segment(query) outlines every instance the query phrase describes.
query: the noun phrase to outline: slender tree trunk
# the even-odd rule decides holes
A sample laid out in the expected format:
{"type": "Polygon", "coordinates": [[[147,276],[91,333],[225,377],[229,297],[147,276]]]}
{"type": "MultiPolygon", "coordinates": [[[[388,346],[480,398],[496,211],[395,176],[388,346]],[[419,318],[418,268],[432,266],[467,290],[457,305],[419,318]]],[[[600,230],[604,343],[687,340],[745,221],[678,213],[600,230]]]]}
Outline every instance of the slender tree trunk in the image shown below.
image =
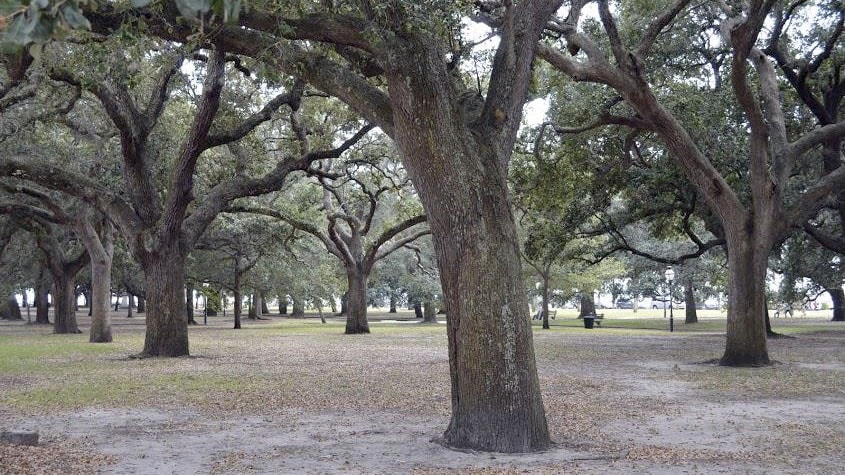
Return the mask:
{"type": "Polygon", "coordinates": [[[142,314],[146,312],[145,298],[138,295],[137,300],[137,309],[136,313],[138,314],[142,314]]]}
{"type": "Polygon", "coordinates": [[[434,302],[430,300],[426,300],[423,305],[423,318],[422,323],[428,323],[435,324],[437,323],[436,312],[434,302]]]}
{"type": "Polygon", "coordinates": [[[130,293],[127,293],[127,299],[128,303],[127,308],[127,318],[134,318],[133,313],[134,296],[130,293]]]}
{"type": "Polygon", "coordinates": [[[582,318],[586,315],[596,315],[596,310],[592,292],[582,291],[580,294],[580,309],[578,318],[582,318]]]}
{"type": "Polygon", "coordinates": [[[145,274],[145,292],[148,303],[146,318],[146,333],[144,349],[139,357],[151,357],[158,356],[175,357],[189,355],[188,333],[185,303],[185,257],[177,250],[173,249],[168,252],[163,251],[145,256],[141,263],[145,274]]]}
{"type": "Polygon", "coordinates": [[[769,246],[755,242],[754,236],[739,233],[741,237],[735,239],[727,238],[730,281],[729,285],[726,350],[719,363],[725,366],[761,366],[770,364],[767,348],[767,340],[764,317],[765,306],[765,279],[769,246]]]}
{"type": "MultiPolygon", "coordinates": [[[[93,304],[91,300],[92,299],[91,294],[92,290],[87,291],[89,292],[82,293],[85,298],[86,307],[88,308],[88,315],[89,317],[93,317],[93,304]]],[[[109,291],[109,296],[110,294],[110,289],[109,291]]],[[[93,282],[92,285],[93,287],[93,282]]]]}
{"type": "Polygon", "coordinates": [[[53,275],[54,287],[53,297],[54,319],[54,333],[61,334],[70,334],[81,333],[78,327],[73,302],[75,295],[73,278],[66,275],[53,275]]]}
{"type": "Polygon", "coordinates": [[[347,269],[348,292],[347,293],[347,316],[345,334],[361,334],[370,333],[367,318],[367,276],[357,269],[347,269]]]}
{"type": "Polygon", "coordinates": [[[36,308],[36,324],[50,324],[49,317],[49,302],[48,298],[49,290],[49,284],[47,280],[49,277],[43,269],[40,269],[34,292],[34,304],[36,308]]]}
{"type": "Polygon", "coordinates": [[[236,268],[234,279],[233,298],[234,310],[233,308],[234,320],[234,329],[241,329],[242,306],[241,285],[241,274],[236,268]]]}
{"type": "Polygon", "coordinates": [[[296,318],[303,318],[305,315],[305,311],[304,300],[297,297],[292,297],[293,302],[292,307],[291,317],[296,318]]]}
{"type": "Polygon", "coordinates": [[[395,295],[392,291],[389,297],[389,309],[388,313],[397,313],[396,302],[396,297],[395,295]]]}
{"type": "Polygon", "coordinates": [[[423,319],[424,317],[423,308],[422,310],[422,305],[420,302],[416,302],[413,304],[413,308],[415,313],[415,318],[419,319],[423,319]]]}
{"type": "Polygon", "coordinates": [[[542,277],[542,294],[541,296],[542,300],[541,304],[542,314],[542,329],[549,329],[549,303],[548,299],[549,287],[549,280],[547,274],[542,277]]]}
{"type": "Polygon", "coordinates": [[[285,295],[281,295],[278,297],[279,301],[279,314],[282,315],[287,315],[288,311],[287,304],[287,296],[285,295]]]}
{"type": "Polygon", "coordinates": [[[687,279],[684,283],[685,313],[685,324],[691,324],[698,323],[696,304],[694,292],[694,288],[692,279],[687,279]]]}
{"type": "Polygon", "coordinates": [[[826,289],[831,297],[833,308],[833,312],[832,321],[845,321],[845,291],[840,287],[836,288],[830,288],[826,289]]]}

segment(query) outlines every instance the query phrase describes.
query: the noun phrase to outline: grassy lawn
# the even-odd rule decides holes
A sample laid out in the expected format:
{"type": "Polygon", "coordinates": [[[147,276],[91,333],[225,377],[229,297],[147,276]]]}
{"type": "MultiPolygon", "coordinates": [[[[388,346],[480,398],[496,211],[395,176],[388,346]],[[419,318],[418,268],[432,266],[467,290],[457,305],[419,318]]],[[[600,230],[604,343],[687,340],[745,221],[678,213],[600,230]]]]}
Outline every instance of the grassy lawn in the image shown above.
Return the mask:
{"type": "MultiPolygon", "coordinates": [[[[0,422],[32,419],[66,421],[67,415],[88,411],[153,411],[171,418],[195,418],[180,411],[195,411],[220,431],[258,416],[271,420],[288,420],[292,414],[309,415],[330,425],[308,428],[321,434],[318,440],[329,444],[337,427],[333,414],[361,414],[363,427],[393,413],[422,427],[406,429],[392,422],[370,434],[374,437],[386,430],[409,430],[426,442],[442,430],[451,410],[445,324],[419,325],[408,311],[398,315],[373,311],[370,335],[344,335],[344,320],[333,317],[324,325],[313,314],[303,319],[274,318],[258,322],[246,322],[243,330],[231,330],[231,320],[215,316],[207,325],[190,326],[191,357],[134,360],[127,357],[143,348],[143,319],[115,316],[113,344],[89,344],[86,335],[52,335],[49,327],[0,324],[0,422]]],[[[586,330],[574,311],[559,311],[549,331],[533,321],[537,364],[552,438],[571,449],[630,455],[583,473],[636,472],[637,466],[672,473],[689,468],[685,459],[713,469],[727,462],[734,472],[748,472],[744,457],[765,454],[774,470],[784,470],[810,446],[817,456],[807,472],[824,473],[845,436],[845,363],[845,327],[817,316],[774,320],[775,331],[797,337],[769,341],[770,355],[780,363],[766,368],[726,368],[700,363],[720,356],[724,343],[724,315],[717,311],[700,311],[700,323],[687,325],[678,317],[674,335],[668,332],[668,320],[649,311],[607,310],[601,327],[586,330]],[[725,438],[723,432],[741,441],[743,452],[726,451],[718,441],[725,438]],[[726,412],[748,414],[747,420],[728,423],[726,412]],[[832,442],[814,443],[811,433],[825,433],[832,442]],[[767,442],[785,447],[769,458],[767,442]],[[794,409],[806,406],[813,416],[807,419],[794,409]],[[663,442],[654,433],[676,433],[663,442]],[[765,432],[768,442],[757,440],[765,432]]],[[[389,468],[390,456],[377,463],[372,455],[358,470],[369,473],[410,472],[408,468],[389,468]]],[[[539,473],[569,473],[573,467],[553,464],[544,472],[539,461],[521,460],[539,473]]],[[[274,458],[276,466],[264,465],[265,473],[287,473],[284,458],[274,458]]],[[[121,434],[105,430],[102,444],[118,444],[121,434]]],[[[430,466],[424,454],[408,454],[398,458],[420,457],[420,466],[430,466]]],[[[131,460],[134,448],[128,441],[123,457],[131,460]]],[[[314,459],[331,449],[315,447],[314,459]]],[[[448,473],[462,473],[444,461],[448,473]]],[[[84,422],[77,431],[91,430],[84,422]]]]}

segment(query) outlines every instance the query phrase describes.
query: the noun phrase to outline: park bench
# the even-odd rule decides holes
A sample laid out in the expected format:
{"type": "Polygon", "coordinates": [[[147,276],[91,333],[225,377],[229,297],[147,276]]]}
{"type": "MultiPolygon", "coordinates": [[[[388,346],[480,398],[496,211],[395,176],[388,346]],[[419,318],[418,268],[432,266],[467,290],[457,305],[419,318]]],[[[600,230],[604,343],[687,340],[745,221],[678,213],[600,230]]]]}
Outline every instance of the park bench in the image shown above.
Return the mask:
{"type": "MultiPolygon", "coordinates": [[[[543,311],[539,310],[538,311],[532,318],[534,320],[542,320],[543,318],[542,312],[543,311]]],[[[557,310],[551,310],[550,309],[549,314],[550,319],[554,320],[556,316],[557,310]]]]}
{"type": "Polygon", "coordinates": [[[601,324],[601,320],[605,319],[604,318],[604,314],[602,313],[595,313],[591,315],[585,315],[585,317],[592,317],[594,320],[594,324],[598,326],[602,325],[601,324]]]}

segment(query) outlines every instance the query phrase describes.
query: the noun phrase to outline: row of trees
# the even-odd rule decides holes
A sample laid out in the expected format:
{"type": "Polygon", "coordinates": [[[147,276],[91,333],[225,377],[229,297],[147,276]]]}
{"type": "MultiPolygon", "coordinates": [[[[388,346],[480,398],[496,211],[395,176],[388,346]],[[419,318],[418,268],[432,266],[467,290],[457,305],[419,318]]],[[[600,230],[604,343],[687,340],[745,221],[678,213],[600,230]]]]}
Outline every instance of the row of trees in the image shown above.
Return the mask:
{"type": "MultiPolygon", "coordinates": [[[[4,50],[7,77],[0,92],[4,152],[0,164],[10,201],[3,211],[33,233],[46,254],[53,245],[48,237],[72,230],[81,243],[70,243],[50,258],[61,279],[71,274],[82,255],[106,265],[112,258],[109,229],[112,225],[143,272],[149,314],[143,356],[177,356],[189,353],[183,294],[189,256],[193,250],[228,253],[234,275],[249,270],[250,258],[214,235],[216,218],[225,213],[248,213],[273,218],[283,233],[312,235],[345,267],[351,307],[367,301],[363,285],[378,261],[430,231],[446,308],[453,414],[444,438],[450,446],[509,452],[543,450],[550,444],[537,376],[522,265],[523,256],[542,277],[547,294],[551,265],[564,255],[592,264],[621,249],[669,262],[686,261],[718,247],[725,251],[729,273],[727,343],[721,363],[729,366],[769,365],[764,319],[766,272],[773,249],[800,250],[799,231],[832,252],[842,253],[844,172],[841,147],[845,124],[841,121],[843,11],[836,1],[668,2],[553,1],[477,2],[335,1],[284,5],[259,2],[240,12],[240,1],[136,1],[131,5],[66,1],[29,2],[4,12],[8,37],[25,45],[4,50]],[[519,137],[524,103],[542,90],[550,102],[549,122],[519,137]],[[693,247],[667,256],[630,239],[636,231],[662,239],[686,236],[693,247]],[[498,39],[487,59],[461,26],[468,17],[489,27],[498,39]],[[518,220],[524,213],[527,244],[522,250],[518,220]],[[425,212],[396,197],[416,196],[425,212]],[[380,216],[376,203],[390,203],[389,217],[380,216]],[[384,156],[396,153],[401,169],[384,156]]],[[[365,317],[361,313],[346,326],[349,333],[367,332],[365,317]]],[[[103,293],[105,276],[93,266],[91,288],[103,293]]],[[[255,246],[270,233],[243,236],[255,246]]]]}

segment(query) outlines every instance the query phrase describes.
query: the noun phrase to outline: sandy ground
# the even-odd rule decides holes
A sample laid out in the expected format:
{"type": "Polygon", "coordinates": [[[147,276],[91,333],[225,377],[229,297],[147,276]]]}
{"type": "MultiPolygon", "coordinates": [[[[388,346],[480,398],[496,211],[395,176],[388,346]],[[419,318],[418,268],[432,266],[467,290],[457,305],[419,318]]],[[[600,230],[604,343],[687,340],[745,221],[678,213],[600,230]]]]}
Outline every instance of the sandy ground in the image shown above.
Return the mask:
{"type": "MultiPolygon", "coordinates": [[[[178,403],[181,395],[161,392],[122,404],[110,402],[71,409],[21,410],[2,401],[15,390],[10,376],[0,374],[0,426],[39,429],[45,446],[36,450],[0,446],[0,473],[224,474],[259,473],[355,474],[412,473],[735,474],[836,474],[845,471],[845,326],[817,321],[823,332],[770,342],[770,353],[781,363],[765,369],[729,369],[701,363],[718,355],[725,339],[720,335],[661,335],[607,330],[575,332],[536,331],[537,358],[550,428],[557,447],[545,453],[516,455],[462,452],[444,448],[435,441],[448,424],[448,383],[445,337],[438,332],[396,331],[381,336],[376,323],[371,336],[349,337],[334,333],[319,335],[277,332],[244,334],[245,345],[224,327],[191,328],[195,357],[178,359],[175,363],[127,361],[117,355],[99,356],[105,366],[125,365],[126,371],[135,371],[139,365],[185,377],[205,373],[255,382],[248,391],[232,391],[231,399],[178,403]]],[[[117,319],[116,339],[141,331],[141,320],[117,319]]],[[[56,382],[26,377],[21,386],[48,387],[56,382]]],[[[0,334],[49,330],[1,326],[0,334]]]]}

